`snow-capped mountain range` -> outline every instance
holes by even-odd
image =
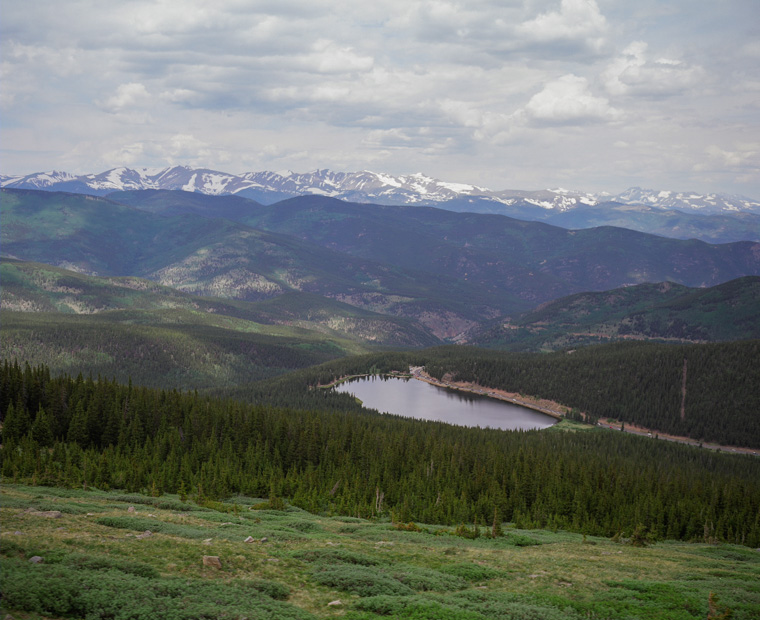
[[[322,195],[360,203],[429,205],[442,207],[446,203],[466,201],[493,202],[495,208],[499,205],[531,205],[556,212],[562,212],[611,202],[705,214],[724,214],[744,212],[760,213],[760,202],[743,196],[631,188],[617,195],[590,193],[560,189],[534,191],[506,190],[496,191],[472,185],[446,182],[421,174],[395,176],[367,171],[353,172],[335,172],[323,169],[307,173],[281,172],[253,172],[237,175],[205,169],[176,166],[163,169],[140,169],[116,168],[98,174],[76,175],[57,171],[18,176],[0,175],[0,187],[82,193],[101,196],[117,191],[150,189],[179,190],[215,195],[237,195],[269,204],[288,198],[308,194]]]

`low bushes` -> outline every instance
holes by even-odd
[[[470,563],[461,563],[446,566],[441,568],[441,572],[449,574],[471,582],[477,582],[495,578],[501,573],[489,567]]]
[[[250,620],[313,620],[312,615],[283,601],[289,593],[285,586],[265,580],[225,581],[178,578],[160,578],[150,571],[129,567],[126,562],[116,566],[103,559],[85,561],[78,558],[71,563],[51,564],[31,564],[27,561],[13,559],[5,561],[3,590],[4,604],[9,608],[48,615],[117,620],[152,620],[159,616],[165,620],[188,620],[200,618],[233,617],[246,617]]]
[[[382,595],[410,595],[414,593],[412,589],[384,571],[374,567],[358,565],[339,564],[335,565],[320,565],[313,572],[313,578],[319,584],[352,593],[362,597]]]

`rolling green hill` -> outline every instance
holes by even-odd
[[[750,620],[760,615],[760,601],[755,584],[760,566],[760,555],[750,548],[726,543],[665,541],[638,547],[624,536],[616,540],[561,531],[522,529],[503,522],[503,535],[492,539],[489,527],[479,527],[480,536],[471,539],[456,535],[457,528],[422,524],[408,531],[388,520],[312,514],[288,502],[273,510],[260,498],[237,496],[220,503],[170,493],[157,497],[144,494],[9,484],[3,484],[0,512],[6,533],[0,541],[3,575],[2,617],[23,619],[83,617],[106,620],[133,611],[145,618],[245,617],[249,620],[315,620],[341,617],[350,620],[387,620],[394,617],[421,620],[630,620],[634,618],[665,620],[705,620],[711,612],[738,620]],[[203,556],[218,556],[221,568],[203,566]],[[61,518],[38,516],[54,509]],[[35,555],[44,559],[40,564],[29,562]]]
[[[143,311],[140,319],[129,319],[134,322],[153,322],[158,324],[179,323],[175,317],[181,314],[187,323],[212,326],[244,332],[265,332],[271,335],[293,336],[296,331],[315,331],[330,337],[389,347],[412,347],[427,346],[441,342],[410,320],[371,312],[318,295],[298,292],[289,292],[264,302],[255,302],[196,296],[147,280],[133,277],[102,277],[88,276],[42,264],[0,258],[0,281],[3,309],[24,312],[57,312],[79,314],[93,314],[116,310]]]
[[[194,313],[182,310],[171,310],[158,313],[142,311],[110,311],[92,315],[77,315],[54,313],[23,313],[2,311],[2,340],[0,350],[4,359],[21,359],[48,364],[53,371],[113,378],[123,382],[131,380],[137,384],[161,388],[194,389],[228,387],[277,375],[287,371],[312,365],[362,350],[355,342],[326,338],[321,334],[305,330],[276,328],[245,331],[215,326]]]
[[[142,279],[131,277],[93,277],[41,264],[4,259],[0,265],[0,282],[2,286],[2,356],[49,364],[54,371],[93,373],[159,387],[204,388],[237,385],[379,346],[401,348],[425,346],[439,342],[435,337],[406,319],[377,314],[319,296],[294,292],[260,303],[197,297]]]
[[[695,289],[671,283],[644,284],[603,292],[581,293],[544,304],[534,310],[494,322],[468,334],[468,342],[473,345],[528,351],[552,350],[624,339],[650,339],[671,342],[711,342],[760,338],[760,277],[748,276],[712,287]]]

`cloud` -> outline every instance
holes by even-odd
[[[157,137],[159,139],[131,142],[115,145],[113,149],[104,154],[103,159],[107,165],[115,167],[127,165],[139,165],[144,158],[159,158],[171,165],[183,163],[204,168],[209,159],[219,157],[211,145],[191,134],[176,134]]]
[[[572,124],[583,124],[618,120],[623,116],[622,112],[610,106],[609,101],[605,98],[595,96],[591,93],[587,79],[572,74],[568,74],[546,84],[542,90],[533,96],[525,107],[524,111],[532,122],[539,123],[567,125]]]
[[[607,91],[613,95],[668,96],[683,93],[699,84],[704,78],[704,70],[698,66],[691,66],[678,59],[660,57],[653,60],[648,58],[648,44],[642,41],[635,41],[626,47],[621,54],[610,63],[602,75]]]
[[[342,46],[328,39],[318,39],[313,45],[309,54],[301,59],[303,64],[299,63],[298,68],[305,71],[311,71],[321,74],[352,74],[358,72],[365,72],[372,69],[374,62],[372,56],[357,53],[352,46]]]
[[[530,41],[543,44],[556,42],[577,44],[596,52],[600,51],[605,43],[608,26],[605,18],[601,13],[595,0],[561,0],[559,10],[549,11],[523,23],[518,27],[517,32]]]
[[[388,172],[424,171],[438,177],[490,186],[519,185],[551,186],[560,174],[575,187],[618,190],[642,172],[705,183],[695,166],[725,167],[725,173],[711,172],[713,179],[734,181],[749,165],[736,143],[759,132],[757,93],[760,82],[759,48],[747,25],[756,12],[752,0],[690,0],[622,2],[581,0],[381,0],[368,4],[337,0],[161,0],[125,0],[115,4],[76,0],[36,0],[32,5],[6,1],[0,26],[0,125],[3,173],[59,168],[88,173],[102,164],[159,166],[174,162],[215,167],[233,161],[232,172],[269,167],[300,169],[336,166],[349,170],[381,165]],[[760,195],[757,179],[735,190]]]
[[[150,96],[146,88],[142,83],[131,82],[126,84],[122,84],[117,88],[116,93],[101,103],[101,108],[109,112],[114,113],[119,112],[127,108],[130,108],[148,101]]]
[[[724,167],[739,168],[750,170],[757,174],[760,174],[760,143],[743,143],[736,144],[732,150],[727,150],[713,144],[707,147],[705,151],[709,157],[710,161]],[[705,168],[697,165],[697,169],[703,169]]]

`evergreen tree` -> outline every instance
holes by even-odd
[[[4,443],[13,440],[18,441],[30,430],[30,421],[28,412],[22,404],[14,405],[12,401],[8,406],[6,414],[3,421],[3,426],[2,430]]]
[[[73,414],[68,428],[67,439],[68,442],[75,443],[85,448],[89,442],[89,435],[87,427],[87,415],[83,404],[80,399],[75,405]]]
[[[498,507],[494,507],[494,514],[491,532],[492,537],[495,538],[503,536],[503,531],[502,526],[501,519]]]
[[[31,431],[32,437],[37,444],[44,447],[52,446],[53,442],[53,433],[51,419],[42,407],[41,405],[38,410],[34,421],[32,424]]]

